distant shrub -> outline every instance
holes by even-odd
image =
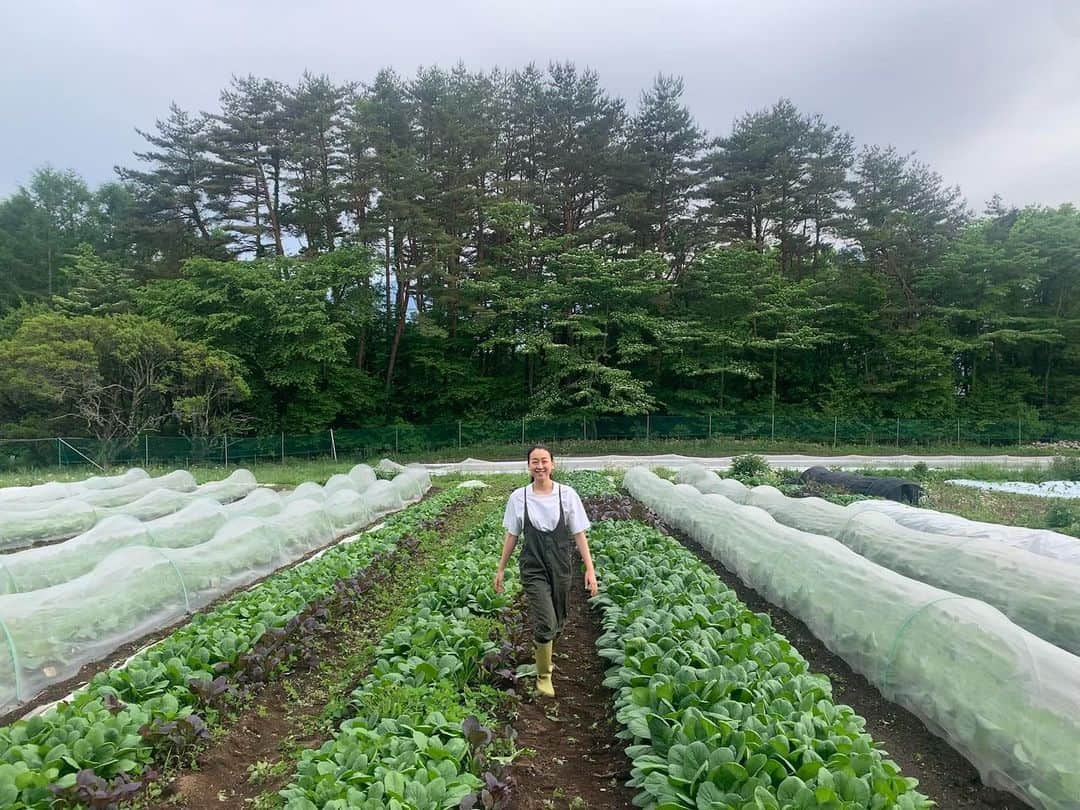
[[[1080,481],[1080,456],[1070,456],[1066,457],[1055,457],[1050,466],[1048,472],[1051,480],[1057,480]]]
[[[1056,529],[1068,527],[1075,523],[1080,523],[1080,511],[1073,507],[1062,504],[1055,504],[1048,509],[1046,515],[1046,523],[1048,527]]]
[[[917,480],[925,480],[929,475],[930,471],[928,465],[924,462],[920,461],[913,465],[910,471],[910,475]]]
[[[748,486],[756,486],[763,485],[778,486],[785,483],[784,478],[778,472],[771,469],[767,461],[762,457],[752,454],[734,457],[727,476],[735,479]]]
[[[753,454],[746,454],[732,458],[730,470],[730,476],[741,480],[748,478],[756,478],[770,475],[772,471],[767,461],[760,456]]]

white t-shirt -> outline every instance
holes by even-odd
[[[522,535],[526,492],[528,490],[528,503],[530,523],[536,528],[542,531],[552,531],[558,523],[560,497],[567,527],[571,536],[579,532],[588,530],[591,526],[580,497],[573,488],[555,482],[554,491],[545,495],[539,495],[533,491],[531,484],[517,489],[511,494],[506,507],[503,524],[508,533],[518,536]]]

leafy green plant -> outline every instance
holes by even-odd
[[[763,457],[753,454],[747,454],[733,457],[728,475],[749,486],[753,486],[765,484],[774,485],[781,483],[781,479],[771,468],[768,463]]]
[[[500,763],[481,753],[495,737],[483,724],[491,722],[499,693],[489,688],[510,665],[513,649],[490,636],[498,634],[498,625],[488,619],[505,611],[519,583],[509,576],[505,593],[494,595],[488,579],[500,549],[502,506],[480,525],[458,540],[461,552],[425,577],[407,619],[385,635],[378,645],[370,672],[350,697],[353,714],[321,749],[302,753],[295,780],[280,793],[290,809],[307,810],[340,801],[359,808],[504,807],[512,789]]]
[[[1080,511],[1070,505],[1062,504],[1054,504],[1047,509],[1046,516],[1046,525],[1050,528],[1058,529],[1062,528],[1066,528],[1076,523],[1080,523]]]
[[[1068,456],[1066,457],[1055,457],[1047,470],[1048,480],[1057,480],[1080,481],[1080,456]]]
[[[604,610],[606,633],[596,642],[602,656],[612,662],[604,684],[616,691],[616,717],[624,728],[618,735],[631,743],[625,752],[633,761],[631,786],[641,789],[635,804],[673,808],[725,807],[746,810],[801,808],[901,808],[911,810],[932,806],[863,731],[865,722],[848,707],[833,704],[829,680],[809,672],[806,662],[788,642],[774,631],[767,616],[750,612],[709,570],[672,539],[641,523],[618,521],[595,525],[591,536],[598,567],[605,572],[605,590],[593,601]]]
[[[310,606],[330,596],[345,581],[353,599],[363,597],[354,580],[398,544],[463,499],[475,497],[474,493],[454,488],[387,519],[381,530],[363,533],[356,542],[335,547],[313,561],[275,574],[257,587],[236,596],[192,621],[121,667],[103,671],[73,697],[43,714],[0,728],[0,761],[17,769],[0,765],[0,805],[47,809],[69,799],[78,773],[87,770],[108,782],[143,772],[155,759],[199,740],[198,725],[216,721],[218,705],[236,685],[256,681],[242,673],[268,679],[292,662],[304,660],[305,651],[288,640],[305,631],[301,625],[319,612]]]

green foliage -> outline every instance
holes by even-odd
[[[366,85],[305,73],[293,84],[253,76],[233,77],[214,112],[194,114],[175,105],[142,134],[147,144],[117,181],[92,190],[75,173],[43,169],[0,205],[0,317],[40,305],[71,315],[137,314],[165,322],[180,335],[238,358],[251,394],[244,407],[220,415],[220,428],[307,431],[377,420],[419,422],[456,418],[711,412],[782,413],[790,407],[858,418],[1022,418],[1039,435],[1053,436],[1053,420],[1080,422],[1080,213],[1074,207],[1009,209],[998,200],[973,220],[960,195],[929,167],[891,148],[868,145],[856,155],[853,136],[785,99],[737,119],[729,132],[709,140],[683,102],[682,79],[659,74],[633,110],[605,90],[595,72],[557,63],[508,72],[428,67],[407,78],[383,69]],[[17,411],[6,420],[39,427],[58,414]],[[194,418],[199,403],[185,402],[186,430],[212,429]]]
[[[633,765],[629,785],[641,791],[634,804],[679,807],[721,806],[751,810],[766,808],[927,808],[932,804],[915,790],[916,780],[902,776],[899,769],[864,731],[865,722],[848,707],[833,703],[829,679],[810,673],[805,659],[773,629],[766,615],[752,613],[703,565],[675,541],[642,524],[620,521],[596,525],[591,535],[599,569],[605,572],[605,591],[594,600],[605,613],[605,632],[596,642],[602,656],[612,663],[604,684],[616,692],[616,716]]]
[[[0,729],[0,797],[6,798],[5,805],[39,809],[55,807],[50,783],[67,784],[78,771],[88,767],[103,778],[144,772],[156,755],[139,730],[150,722],[175,720],[206,709],[195,686],[212,680],[222,671],[230,669],[270,630],[278,632],[309,604],[332,593],[337,582],[365,568],[377,553],[386,551],[457,500],[469,496],[459,489],[449,491],[389,518],[379,531],[363,533],[357,542],[338,546],[311,562],[274,575],[261,584],[218,605],[137,656],[122,667],[104,670],[70,699],[29,720],[21,720]]]
[[[1046,472],[1046,478],[1043,480],[1057,480],[1080,481],[1080,457],[1072,456],[1067,457],[1055,457]]]
[[[752,453],[733,457],[729,471],[730,476],[739,480],[743,483],[748,483],[753,479],[769,476],[772,472],[768,462],[762,457]]]
[[[501,506],[461,541],[457,555],[424,578],[421,595],[404,620],[381,640],[369,675],[352,694],[350,704],[355,714],[342,723],[334,738],[315,751],[303,752],[294,782],[281,792],[289,809],[302,810],[336,801],[359,807],[409,806],[429,809],[459,805],[463,797],[477,791],[483,785],[463,721],[470,709],[479,709],[480,721],[493,721],[494,694],[483,689],[492,676],[482,665],[485,656],[498,656],[499,645],[488,636],[492,623],[482,620],[504,609],[520,586],[511,575],[506,593],[495,595],[488,576],[499,554]]]
[[[1080,523],[1080,511],[1070,506],[1062,504],[1054,504],[1046,511],[1046,524],[1049,528],[1058,529],[1070,527],[1074,524]]]
[[[69,317],[57,312],[28,316],[0,346],[0,416],[11,421],[36,414],[52,418],[57,430],[74,425],[105,443],[129,441],[143,432],[157,429],[179,412],[181,422],[204,434],[212,427],[221,427],[220,415],[249,394],[234,357],[197,342],[180,340],[166,324],[137,315],[85,315]]]

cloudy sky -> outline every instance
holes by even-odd
[[[914,153],[963,191],[976,210],[996,191],[1012,204],[1080,202],[1080,0],[634,0],[620,3],[589,0],[399,0],[395,2],[298,0],[5,0],[0,17],[0,197],[12,193],[40,165],[77,170],[92,186],[113,178],[114,164],[133,165],[132,152],[142,144],[134,128],[151,128],[173,100],[189,110],[212,110],[232,74],[256,74],[294,83],[305,69],[341,80],[368,81],[384,65],[409,75],[420,65],[463,63],[474,70],[567,60],[598,70],[603,86],[633,104],[658,71],[685,77],[687,106],[710,135],[726,134],[735,118],[788,96],[802,111],[820,113],[864,143],[890,144]]]

